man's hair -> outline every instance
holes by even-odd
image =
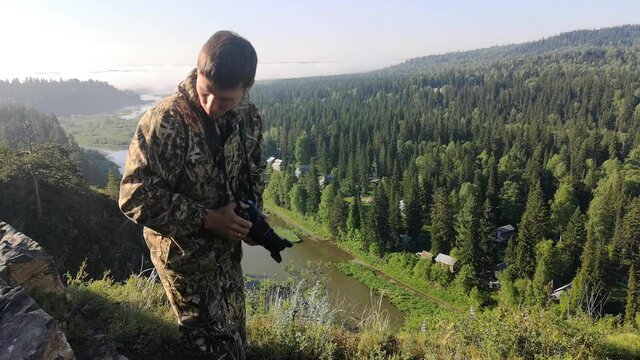
[[[235,88],[241,85],[243,88],[247,88],[253,84],[255,76],[257,63],[257,55],[255,50],[249,41],[235,33],[230,31],[218,31],[209,38],[207,42],[203,45],[198,58],[197,67],[198,72],[203,75],[217,87],[224,89]]]

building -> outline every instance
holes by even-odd
[[[443,267],[448,268],[451,273],[454,273],[458,271],[460,267],[460,263],[457,259],[445,254],[440,253],[436,256],[435,260],[436,264],[438,264]]]
[[[327,175],[321,176],[319,179],[319,185],[322,187],[324,187],[329,184],[333,182],[334,178],[334,175],[328,174]]]
[[[502,262],[502,263],[496,265],[494,271],[494,275],[497,280],[498,278],[499,273],[505,270],[507,266],[506,263]]]
[[[309,172],[310,170],[310,165],[300,165],[302,166],[298,166],[295,170],[295,175],[298,179],[302,174],[305,174]]]
[[[266,161],[267,166],[271,166],[276,159],[276,158],[272,156],[272,157],[267,158]]]
[[[274,159],[270,165],[271,166],[273,170],[280,171],[282,170],[282,164],[283,160],[279,159]]]
[[[510,241],[513,237],[515,233],[515,229],[512,225],[508,224],[500,227],[495,230],[496,241],[499,243],[506,243]]]
[[[570,290],[572,287],[572,282],[559,288],[554,290],[550,295],[551,299],[558,301],[560,300],[560,296],[566,291]]]
[[[415,253],[417,257],[421,258],[422,259],[426,259],[430,261],[433,259],[433,254],[425,250],[424,250],[421,252]]]

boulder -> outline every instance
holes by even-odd
[[[65,290],[52,257],[45,252],[36,242],[4,222],[0,222],[0,360],[29,359],[61,360],[74,359],[74,354],[61,328],[61,324],[40,307],[33,298],[46,302],[47,308],[55,313],[64,313],[66,308]]]
[[[0,316],[0,360],[28,359],[61,360],[74,359],[74,355],[58,322],[41,309],[22,287],[13,287],[0,280],[0,309],[2,309],[2,316]]]
[[[27,236],[23,234],[4,222],[0,222],[0,276],[9,286],[21,286],[31,295],[51,294],[64,295],[64,288],[59,275],[54,261],[52,257],[44,251],[40,245]]]

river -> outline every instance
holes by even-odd
[[[261,278],[268,277],[279,279],[284,279],[289,276],[283,269],[283,264],[292,264],[297,270],[304,270],[309,262],[328,265],[326,269],[327,285],[332,303],[338,308],[348,310],[355,319],[381,299],[378,295],[372,294],[368,288],[353,278],[343,274],[329,263],[345,262],[354,261],[353,256],[329,242],[316,240],[303,236],[303,242],[294,244],[293,248],[285,250],[282,254],[283,262],[279,264],[272,259],[264,248],[257,246],[249,246],[243,243],[244,256],[242,263],[244,273]],[[380,309],[388,314],[391,326],[396,329],[400,327],[404,321],[404,317],[397,307],[390,303],[387,298],[382,298],[380,302]],[[127,149],[106,149],[92,148],[103,153],[118,165],[122,175],[127,156]],[[283,221],[271,215],[271,226],[286,226]]]

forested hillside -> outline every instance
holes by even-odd
[[[45,113],[53,113],[59,116],[78,114],[95,114],[115,110],[123,107],[142,103],[140,95],[132,91],[122,91],[105,82],[92,80],[82,81],[76,79],[66,80],[51,80],[27,78],[23,81],[16,79],[10,81],[0,80],[0,104],[12,104],[28,106]]]
[[[48,115],[19,106],[0,106],[0,218],[20,231],[35,237],[55,259],[61,272],[76,271],[86,258],[90,274],[97,276],[108,270],[120,277],[128,276],[132,272],[138,271],[147,252],[139,228],[122,216],[116,204],[118,189],[117,166],[95,151],[83,150],[65,134],[54,115]],[[100,184],[101,188],[91,188],[91,183]]]
[[[386,260],[403,256],[407,272],[414,272],[425,261],[403,252],[407,244],[400,241],[403,234],[427,240],[419,245],[435,254],[453,254],[463,265],[455,278],[467,294],[493,294],[488,287],[498,264],[505,261],[508,269],[500,274],[500,303],[529,306],[551,306],[553,290],[572,281],[573,288],[561,303],[567,313],[584,312],[595,317],[608,313],[625,313],[626,321],[635,325],[637,295],[633,290],[640,259],[640,112],[640,26],[568,33],[533,43],[413,60],[394,68],[365,75],[278,81],[256,87],[252,96],[261,109],[265,123],[264,155],[284,159],[283,172],[273,171],[267,194],[273,203],[324,223],[340,239],[356,249]],[[503,246],[496,241],[494,229],[509,223],[516,228],[516,235]],[[320,189],[316,176],[334,174],[334,185]],[[295,166],[311,164],[311,171],[298,177],[293,174]],[[347,220],[325,215],[326,211],[348,214]],[[431,275],[427,268],[426,277],[437,281],[442,275]],[[443,62],[454,66],[433,66]]]
[[[623,26],[596,30],[581,30],[564,33],[544,39],[525,43],[500,46],[461,52],[457,52],[414,58],[397,65],[381,70],[380,73],[395,74],[411,74],[420,73],[436,69],[487,65],[497,62],[506,62],[530,56],[537,56],[545,53],[573,51],[582,48],[626,47],[638,44],[640,36],[640,26],[636,25]]]

